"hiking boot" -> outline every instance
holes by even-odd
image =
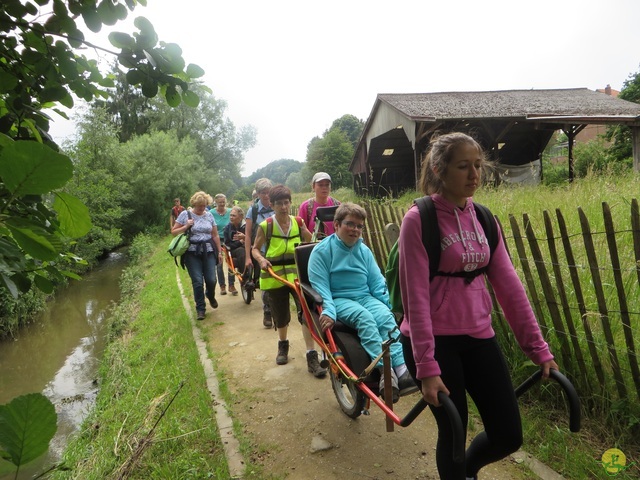
[[[278,343],[278,353],[276,359],[276,363],[279,365],[283,365],[288,363],[289,341],[287,340],[279,340]]]
[[[408,370],[398,377],[398,382],[399,396],[407,395],[418,391],[418,387],[411,376]]]
[[[227,295],[226,286],[227,285],[221,285],[220,288],[220,294],[223,295]]]
[[[325,376],[327,372],[326,368],[321,367],[319,360],[318,352],[314,350],[310,351],[306,354],[308,369],[308,371],[318,378],[321,378]]]
[[[214,309],[218,308],[218,303],[214,296],[209,299],[209,300],[211,307]]]
[[[238,292],[234,285],[230,285],[228,290],[231,295],[236,296],[238,295]]]
[[[271,314],[269,313],[264,313],[263,320],[263,326],[268,329],[272,328],[273,324]]]
[[[398,402],[399,396],[398,379],[393,369],[391,369],[391,377],[392,395],[392,399],[393,403]],[[384,374],[381,374],[379,385],[379,396],[384,397]]]
[[[197,320],[204,320],[205,318],[205,311],[197,311]]]

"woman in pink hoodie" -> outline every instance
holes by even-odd
[[[417,206],[413,206],[403,218],[399,240],[399,274],[404,313],[401,331],[407,366],[420,386],[423,397],[429,404],[439,429],[436,457],[440,478],[448,480],[477,479],[477,472],[487,464],[500,460],[518,449],[522,442],[521,418],[507,365],[497,343],[491,323],[492,302],[483,275],[474,276],[472,271],[486,267],[486,277],[493,287],[496,297],[521,348],[531,361],[540,366],[546,379],[550,369],[558,367],[543,337],[523,287],[510,260],[500,234],[497,247],[492,255],[482,227],[477,220],[472,198],[480,183],[485,160],[482,148],[474,139],[464,133],[451,133],[434,138],[427,157],[423,163],[420,182],[423,193],[431,196],[435,205],[441,240],[438,275],[429,280],[429,258],[423,246],[421,220]],[[437,399],[439,390],[449,395],[459,411],[466,432],[468,416],[466,393],[470,395],[481,415],[485,430],[474,438],[467,450],[465,464],[454,463],[452,457],[452,432],[448,418]],[[468,277],[460,276],[460,272],[471,272]]]

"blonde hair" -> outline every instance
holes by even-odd
[[[213,201],[212,197],[210,195],[203,191],[199,191],[195,193],[194,193],[192,197],[190,199],[190,205],[193,207],[199,204],[210,205]]]
[[[241,207],[237,206],[234,206],[231,208],[231,212],[236,212],[242,220],[242,217],[243,219],[245,214],[244,211]]]
[[[483,150],[479,143],[472,137],[462,132],[454,132],[446,134],[433,136],[430,143],[430,148],[422,164],[419,185],[422,192],[426,195],[430,195],[434,193],[441,193],[443,184],[442,178],[446,173],[449,165],[458,147],[466,144],[475,147],[478,151],[482,160],[483,168],[487,160]]]

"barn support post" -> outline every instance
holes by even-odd
[[[634,127],[631,127],[632,135],[632,144],[633,164],[633,168],[635,172],[640,172],[640,127]]]

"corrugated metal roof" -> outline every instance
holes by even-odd
[[[378,99],[397,109],[405,115],[415,120],[471,119],[478,118],[523,118],[541,116],[588,117],[640,117],[640,105],[584,88],[575,89],[517,90],[474,92],[452,92],[409,94],[378,94]]]

